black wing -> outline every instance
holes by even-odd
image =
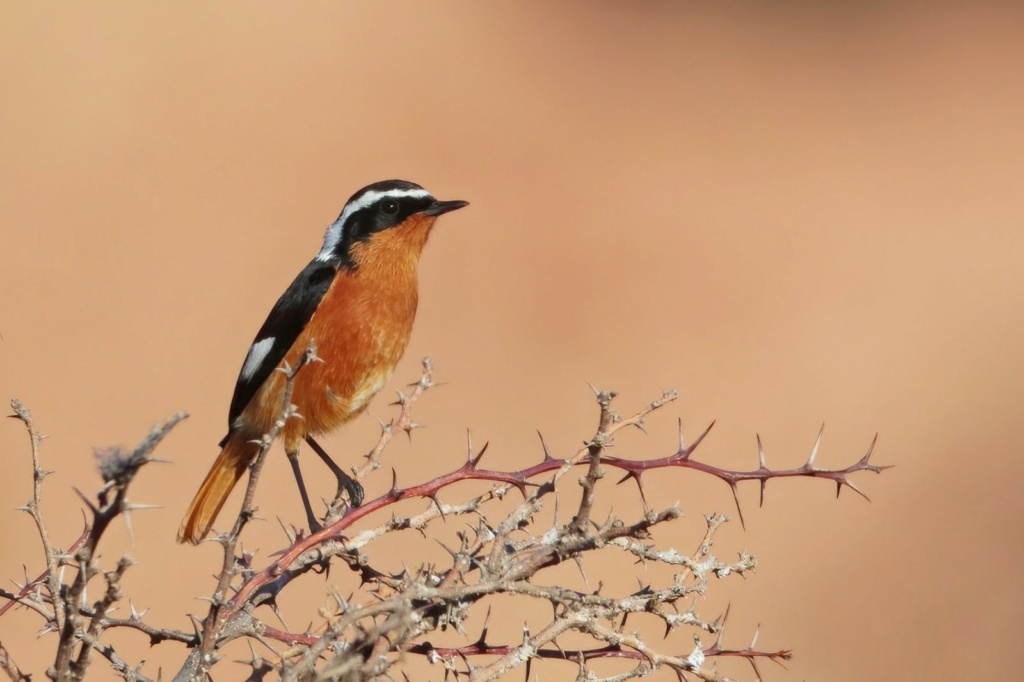
[[[338,270],[333,263],[314,260],[304,268],[278,300],[254,339],[237,380],[229,411],[229,429],[233,429],[236,420],[272,372],[277,368],[312,317],[324,296],[330,287]]]

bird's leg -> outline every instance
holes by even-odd
[[[319,532],[323,527],[317,519],[312,509],[309,498],[300,469],[298,458],[298,448],[294,452],[286,451],[287,456],[297,483],[311,533]]]
[[[363,502],[364,492],[363,486],[338,466],[325,451],[312,437],[307,435],[305,439],[309,445],[331,470],[337,478],[338,486],[335,500],[340,497],[343,491],[348,492],[350,501],[352,507],[358,507]]]

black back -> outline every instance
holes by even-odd
[[[269,338],[274,338],[269,351],[252,374],[246,378],[240,371],[229,410],[229,428],[233,428],[233,424],[269,376],[280,364],[313,315],[332,283],[338,269],[335,263],[314,260],[303,269],[278,300],[253,340],[252,345]]]

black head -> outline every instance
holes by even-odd
[[[351,245],[360,241],[367,241],[375,234],[402,224],[414,215],[436,216],[466,206],[466,201],[438,201],[424,188],[414,183],[401,180],[386,180],[366,186],[350,197],[336,220],[328,229],[318,260],[344,259]]]

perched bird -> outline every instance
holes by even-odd
[[[417,264],[437,217],[468,205],[463,201],[439,201],[419,185],[398,179],[373,183],[354,194],[327,230],[321,250],[299,274],[275,304],[250,347],[237,380],[229,412],[229,431],[219,445],[222,449],[184,516],[178,535],[178,542],[199,543],[207,534],[230,493],[258,451],[255,442],[270,430],[281,411],[287,378],[274,370],[285,362],[294,367],[313,340],[320,362],[309,363],[295,377],[291,399],[301,417],[289,419],[282,431],[285,450],[293,469],[311,530],[319,528],[303,484],[297,456],[303,440],[326,462],[338,479],[339,491],[346,490],[354,507],[362,503],[362,487],[334,463],[313,437],[334,431],[364,411],[372,397],[385,385],[408,345],[418,301]]]

